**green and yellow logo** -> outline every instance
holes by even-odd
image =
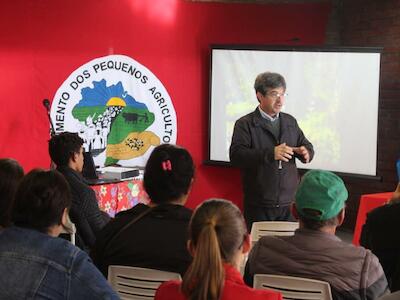
[[[58,90],[52,103],[51,114],[57,132],[67,131],[78,132],[84,142],[84,148],[93,154],[96,164],[101,166],[117,163],[127,166],[143,166],[153,147],[162,143],[176,143],[176,115],[170,97],[161,83],[149,70],[128,57],[120,55],[113,55],[94,60],[82,66],[78,70],[74,71]]]

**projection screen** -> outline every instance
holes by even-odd
[[[353,48],[342,49],[338,48],[316,49],[305,48],[241,49],[230,46],[212,46],[211,53],[210,103],[209,130],[209,164],[229,164],[229,151],[234,123],[240,117],[255,110],[258,104],[253,86],[256,76],[260,73],[267,71],[280,73],[285,77],[287,85],[285,104],[283,111],[294,116],[308,139],[313,143],[315,151],[314,160],[309,164],[303,164],[297,160],[297,167],[304,169],[323,169],[341,173],[371,176],[376,176],[377,154],[377,137],[380,61],[380,48]]]

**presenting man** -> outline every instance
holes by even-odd
[[[295,118],[288,114],[281,112],[286,90],[286,83],[284,77],[277,73],[265,72],[257,76],[254,86],[259,104],[255,111],[239,119],[235,125],[230,148],[230,159],[233,165],[241,169],[244,197],[244,214],[249,231],[253,222],[262,221],[289,220],[290,216],[290,205],[293,199],[299,179],[295,161],[296,157],[304,163],[310,162],[314,155],[313,146],[307,139],[299,127]]]

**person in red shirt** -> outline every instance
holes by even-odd
[[[190,221],[188,247],[189,251],[193,256],[193,260],[182,281],[169,281],[162,284],[156,292],[155,300],[183,300],[187,299],[194,300],[260,299],[269,300],[282,300],[280,292],[265,290],[256,290],[246,286],[238,270],[245,255],[250,250],[250,240],[243,217],[238,207],[226,200],[211,199],[202,203],[196,210]]]

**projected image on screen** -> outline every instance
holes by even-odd
[[[267,71],[281,73],[286,79],[288,95],[285,99],[285,105],[282,111],[294,116],[308,139],[313,143],[315,151],[314,160],[309,164],[304,165],[297,160],[298,168],[316,168],[351,174],[376,175],[378,98],[379,82],[380,52],[342,52],[290,51],[212,49],[211,105],[210,144],[210,161],[229,162],[229,148],[235,121],[246,114],[255,110],[258,105],[253,85],[257,74]]]

